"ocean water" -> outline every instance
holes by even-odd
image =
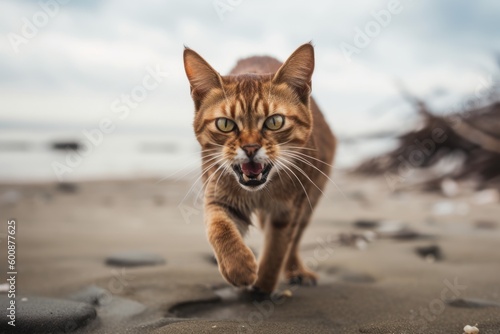
[[[183,134],[178,132],[153,134],[147,133],[121,133],[105,135],[101,138],[95,136],[90,141],[81,131],[3,130],[0,134],[0,182],[16,183],[53,181],[72,182],[88,180],[144,178],[168,178],[177,179],[191,177],[200,173],[200,150],[193,134],[187,132]],[[336,168],[348,168],[371,156],[379,154],[393,147],[396,141],[389,139],[371,139],[345,143],[340,143],[336,159]],[[80,150],[57,150],[53,148],[54,143],[64,142],[76,142],[83,144]]]

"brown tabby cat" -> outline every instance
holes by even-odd
[[[240,287],[252,286],[255,291],[270,293],[274,290],[282,270],[292,283],[305,284],[316,284],[317,276],[305,267],[299,256],[299,243],[304,230],[310,220],[313,209],[319,201],[329,173],[335,150],[336,140],[314,100],[310,97],[312,76],[314,68],[314,50],[312,44],[304,44],[295,51],[284,64],[271,57],[252,57],[240,61],[228,76],[222,76],[194,51],[186,47],[184,53],[184,64],[195,106],[194,130],[202,149],[205,214],[208,239],[214,250],[221,274],[232,285]],[[265,234],[265,245],[258,265],[252,252],[244,243],[243,236],[251,224],[252,213],[257,217]]]

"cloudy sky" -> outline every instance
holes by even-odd
[[[444,95],[450,97],[447,103],[458,103],[458,97],[474,94],[478,86],[487,84],[489,74],[496,69],[495,54],[500,54],[500,2],[496,0],[403,0],[305,1],[227,0],[170,1],[152,0],[142,1],[104,0],[45,0],[37,1],[1,0],[0,5],[0,124],[11,127],[61,127],[65,128],[92,127],[109,115],[121,129],[137,128],[146,131],[189,131],[193,108],[182,64],[183,44],[201,53],[220,73],[227,73],[239,58],[255,54],[268,54],[283,60],[300,44],[312,40],[316,48],[316,70],[313,80],[313,94],[336,131],[346,136],[374,129],[393,127],[409,117],[399,97],[397,82],[401,83],[416,95],[431,99]],[[121,94],[129,94],[141,86],[151,70],[160,68],[164,76],[158,86],[146,91],[146,96],[124,116],[113,112],[113,104],[120,104]],[[348,59],[345,50],[356,50]]]

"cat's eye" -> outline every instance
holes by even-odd
[[[283,127],[284,123],[284,116],[280,115],[275,115],[268,117],[264,123],[266,128],[272,130],[278,130]]]
[[[235,122],[227,118],[219,118],[217,119],[216,120],[216,127],[222,132],[228,133],[229,132],[233,131],[236,127],[236,126]]]

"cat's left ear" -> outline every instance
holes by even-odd
[[[196,109],[198,109],[203,99],[209,91],[215,88],[222,88],[222,80],[218,72],[213,69],[199,54],[189,48],[185,48],[183,57],[184,59],[184,63],[185,71],[191,86],[191,94],[194,101]]]
[[[306,43],[298,48],[285,62],[276,73],[273,79],[273,83],[278,84],[285,83],[295,90],[300,99],[304,104],[308,104],[310,92],[311,92],[311,81],[314,68],[314,49],[311,43]]]

